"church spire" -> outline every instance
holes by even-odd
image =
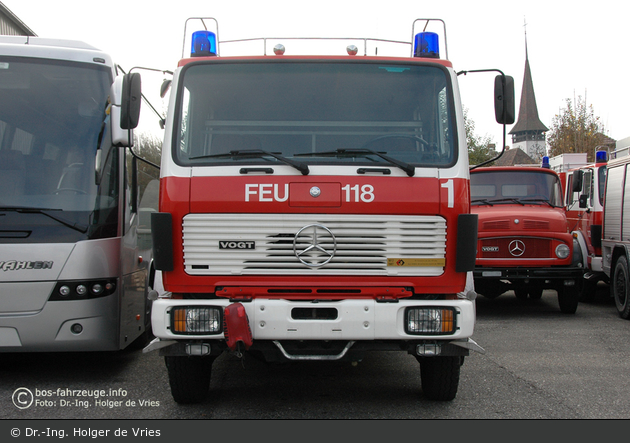
[[[512,135],[512,140],[515,147],[519,147],[533,158],[541,157],[546,153],[545,142],[545,132],[549,130],[540,120],[538,113],[534,91],[532,78],[528,55],[527,40],[527,35],[525,30],[525,52],[526,56],[523,83],[519,111],[518,120],[509,133]]]

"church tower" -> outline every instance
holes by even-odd
[[[525,67],[518,120],[509,133],[512,137],[513,148],[519,148],[530,156],[533,160],[540,161],[546,154],[546,138],[545,133],[549,130],[539,119],[528,57],[526,34],[525,37],[525,44],[526,54]]]

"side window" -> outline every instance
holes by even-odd
[[[573,198],[573,190],[572,192],[573,184],[573,175],[568,173],[567,177],[566,194],[566,203],[567,207],[570,207],[573,203],[574,199]]]

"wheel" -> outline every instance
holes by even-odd
[[[597,281],[584,279],[583,280],[580,286],[580,293],[579,297],[580,301],[589,302],[594,301],[596,295],[597,287]]]
[[[572,286],[565,286],[558,290],[558,300],[561,312],[568,314],[574,314],[577,309],[579,301],[579,288]]]
[[[528,295],[527,289],[525,288],[516,288],[515,290],[514,288],[514,293],[517,299],[522,300],[526,300]]]
[[[539,300],[542,298],[543,290],[542,288],[531,288],[529,291],[529,298],[533,300]]]
[[[418,359],[420,363],[421,379],[422,390],[425,396],[430,400],[443,401],[452,401],[456,396],[460,375],[460,370],[462,363],[462,357],[445,356],[439,357],[426,357]]]
[[[630,299],[629,295],[630,287],[630,276],[627,257],[621,255],[616,262],[614,268],[613,276],[610,287],[611,293],[614,299],[617,310],[620,316],[625,319],[630,319]]]
[[[173,398],[177,403],[184,404],[198,403],[204,400],[208,395],[211,376],[211,368],[214,358],[210,357],[165,356],[165,361],[168,373],[170,387]]]

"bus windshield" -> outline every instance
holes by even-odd
[[[388,158],[418,167],[449,167],[457,161],[454,109],[450,78],[446,69],[438,66],[368,62],[304,61],[287,63],[280,60],[257,62],[228,62],[218,61],[193,63],[184,66],[179,87],[173,156],[178,164],[188,166],[239,164],[261,164],[268,165],[288,159],[310,164],[360,164],[369,165],[388,164]]]
[[[118,187],[114,185],[116,181],[118,154],[109,155],[100,187],[95,183],[95,155],[105,115],[109,90],[112,83],[112,73],[109,67],[83,63],[2,56],[0,60],[0,189],[0,209],[6,212],[2,224],[2,231],[21,233],[28,241],[49,242],[75,241],[81,238],[96,238],[116,235],[116,217],[111,214],[118,214]]]

